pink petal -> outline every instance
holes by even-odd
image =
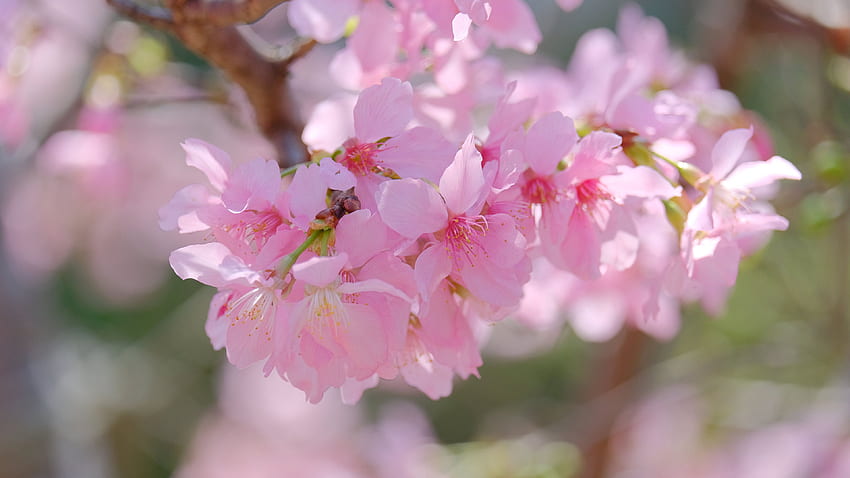
[[[225,245],[215,242],[210,243],[190,245],[173,251],[169,257],[169,262],[172,268],[181,279],[194,279],[207,285],[215,287],[223,287],[228,283],[222,276],[221,265],[226,257],[232,257],[232,253]]]
[[[600,262],[611,269],[620,271],[631,267],[637,258],[640,242],[631,212],[622,207],[614,207],[610,213],[608,221],[601,235],[601,245]]]
[[[587,214],[577,207],[572,214],[564,241],[561,245],[562,265],[566,270],[585,280],[598,278],[600,274],[601,247],[599,235],[596,225]]]
[[[232,292],[228,291],[222,291],[214,295],[211,301],[205,326],[205,331],[210,340],[212,345],[215,350],[219,350],[225,346],[226,341],[227,331],[230,325],[230,320],[225,315],[227,309],[226,306],[228,301],[231,297]]]
[[[722,135],[714,147],[711,154],[712,168],[709,175],[718,180],[725,178],[742,157],[747,145],[753,134],[753,128],[748,129],[737,129],[728,131]]]
[[[366,73],[373,72],[386,71],[396,58],[400,43],[400,35],[396,28],[391,28],[387,26],[397,24],[396,14],[383,2],[367,1],[362,7],[358,26],[348,41],[348,49],[354,52],[362,71]],[[385,133],[381,136],[376,136],[372,139],[366,139],[365,133],[356,128],[358,138],[368,141],[373,141],[381,137],[394,135],[390,133]]]
[[[345,191],[355,186],[356,182],[355,176],[347,168],[328,157],[322,159],[318,166],[319,170],[327,188],[340,191]]]
[[[681,187],[674,187],[666,178],[656,171],[646,166],[629,167],[621,165],[618,169],[619,174],[605,176],[599,179],[616,198],[623,198],[627,196],[632,196],[650,199],[668,199],[681,194]]]
[[[572,120],[557,112],[552,112],[539,119],[528,131],[524,151],[525,159],[534,171],[540,175],[547,175],[555,172],[558,164],[574,146],[579,139]]]
[[[323,287],[338,279],[340,272],[348,261],[348,257],[346,253],[342,253],[332,256],[315,256],[292,266],[292,273],[296,280],[303,281],[314,286]]]
[[[413,117],[413,93],[410,83],[401,81],[395,78],[384,78],[380,84],[365,89],[359,96],[354,109],[354,126],[356,137],[363,142],[373,142],[385,137],[392,137],[401,133]]]
[[[226,350],[228,360],[237,367],[243,368],[259,360],[266,358],[272,353],[273,345],[269,338],[272,332],[269,325],[264,324],[257,329],[253,322],[240,321],[231,323],[227,330]],[[265,335],[267,331],[270,335]]]
[[[424,355],[419,357],[417,361],[406,364],[401,368],[401,373],[406,383],[420,390],[433,400],[445,397],[451,394],[454,375],[453,371],[448,367],[436,362],[432,359]]]
[[[464,13],[457,13],[452,20],[453,41],[461,41],[467,38],[470,28],[472,24],[472,20],[468,14]]]
[[[530,98],[511,103],[507,103],[517,86],[517,82],[513,81],[507,85],[506,91],[497,104],[495,110],[488,123],[488,127],[489,133],[487,141],[487,145],[501,142],[508,134],[521,128],[522,124],[528,120],[535,106],[535,99]]]
[[[453,0],[430,0],[425,2],[421,2],[421,8],[435,25],[442,36],[451,33],[451,23],[458,10],[457,6]]]
[[[340,389],[341,401],[347,405],[354,405],[360,400],[365,390],[376,387],[379,382],[379,378],[377,374],[375,374],[366,379],[361,380],[348,379]]]
[[[187,139],[181,145],[187,155],[186,160],[187,165],[194,167],[202,171],[207,177],[213,187],[219,191],[223,191],[228,178],[228,171],[232,168],[232,163],[228,154],[222,150],[210,144],[198,139]]]
[[[568,222],[562,219],[572,216],[575,205],[574,201],[562,201],[553,205],[543,205],[541,217],[539,224],[539,232],[540,240],[544,255],[554,264],[563,264],[564,260],[561,251],[561,245],[566,237]]]
[[[450,211],[456,214],[467,213],[479,202],[487,191],[482,166],[482,158],[474,142],[474,136],[470,133],[460,151],[456,154],[453,162],[447,167],[440,180],[439,186],[440,192],[444,198]]]
[[[413,302],[412,298],[397,288],[382,280],[378,279],[366,279],[355,282],[346,282],[337,287],[338,292],[345,294],[351,294],[367,292],[375,292],[396,297],[408,302]]]
[[[346,311],[348,316],[348,324],[340,330],[338,339],[348,355],[349,360],[348,375],[358,380],[363,380],[374,374],[378,367],[387,357],[387,342],[386,335],[373,308],[358,304],[345,304]]]
[[[789,223],[787,219],[777,214],[738,214],[736,217],[736,222],[734,227],[734,231],[739,234],[744,233],[753,233],[768,230],[787,230]]]
[[[337,250],[342,251],[348,254],[350,262],[353,267],[359,267],[378,253],[386,249],[388,232],[385,224],[381,221],[381,217],[377,214],[373,214],[368,210],[362,209],[346,215],[339,221],[335,233]]]
[[[439,132],[431,128],[423,127],[415,127],[387,141],[384,146],[379,152],[379,158],[382,163],[403,177],[422,178],[436,183],[451,161],[456,151],[456,147],[442,136]]]
[[[181,233],[188,233],[208,230],[210,225],[198,218],[197,211],[202,207],[214,204],[215,200],[210,194],[208,188],[199,184],[194,184],[186,187],[177,192],[169,203],[159,210],[159,224],[162,229],[168,231],[177,229]]]
[[[714,192],[712,187],[706,194],[688,213],[685,228],[691,231],[713,231],[715,226],[713,217],[714,205]]]
[[[494,3],[492,10],[485,24],[487,29],[491,31],[493,43],[500,48],[512,48],[527,54],[531,54],[535,52],[542,36],[532,11],[523,0],[502,0]]]
[[[347,139],[355,135],[352,116],[356,100],[356,96],[346,93],[342,93],[321,102],[315,106],[303,131],[302,136],[303,142],[313,150],[333,151],[340,147]]]
[[[484,301],[497,306],[511,307],[518,305],[522,295],[522,285],[510,271],[499,267],[496,263],[487,260],[483,260],[475,264],[462,263],[459,272],[467,289],[474,295]]]
[[[436,289],[440,282],[451,273],[452,265],[450,260],[444,249],[440,244],[433,244],[422,252],[417,259],[414,268],[414,272],[419,293],[427,300]]]
[[[340,38],[344,33],[347,21],[351,17],[355,15],[360,4],[360,0],[292,0],[289,4],[287,13],[290,24],[300,36],[312,38],[322,43],[330,43]]]
[[[327,184],[319,167],[312,165],[298,168],[287,192],[290,197],[290,210],[293,216],[297,219],[296,223],[303,228],[313,219],[318,212],[328,207],[327,202]]]
[[[745,191],[772,183],[779,179],[801,180],[801,172],[791,163],[782,157],[774,156],[766,161],[755,161],[742,163],[735,168],[722,183],[724,187]]]
[[[427,311],[424,315],[420,315],[421,330],[420,337],[439,363],[451,367],[459,374],[465,378],[471,374],[477,374],[477,368],[482,364],[477,344],[467,319],[461,312],[447,286],[440,286],[429,300]]]
[[[239,213],[247,209],[250,204],[255,207],[259,207],[258,204],[272,204],[280,190],[281,182],[280,169],[276,162],[260,159],[256,159],[241,166],[234,172],[222,194],[222,200],[225,206],[230,212]]]
[[[526,167],[523,155],[519,150],[510,149],[503,152],[498,160],[485,163],[483,168],[486,181],[494,192],[501,192],[507,190],[517,182]]]
[[[507,214],[490,214],[486,216],[487,224],[487,231],[481,242],[483,249],[486,253],[487,260],[494,261],[499,267],[509,268],[518,263],[525,255],[526,239],[517,229],[514,219]]]
[[[616,168],[611,161],[615,151],[621,145],[621,137],[612,133],[594,131],[580,140],[577,147],[574,160],[567,170],[566,179],[572,182],[577,183],[589,179],[593,179],[616,173]]]
[[[423,234],[438,231],[447,225],[448,216],[442,199],[433,187],[422,181],[410,178],[406,179],[385,181],[379,186],[377,195],[378,207],[381,217],[389,227],[403,236],[412,239],[417,238]]]

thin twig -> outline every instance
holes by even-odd
[[[244,0],[238,3],[205,3],[198,0],[165,0],[166,8],[146,7],[136,4],[131,0],[106,0],[129,17],[173,34],[188,48],[222,71],[228,78],[242,88],[254,110],[256,122],[260,130],[278,151],[278,161],[283,167],[306,161],[308,157],[307,150],[300,138],[303,126],[287,83],[289,64],[312,48],[311,42],[295,47],[291,55],[278,61],[272,61],[259,52],[240,32],[233,23],[257,20],[272,8],[286,0]]]
[[[305,56],[317,45],[317,41],[313,39],[309,39],[294,46],[294,47],[288,57],[282,61],[280,67],[286,70],[288,70],[292,63]]]
[[[221,1],[211,2],[197,1],[187,2],[181,10],[181,21],[192,22],[203,22],[209,25],[223,26],[235,24],[253,23],[264,17],[270,10],[289,0],[244,0],[240,1]]]
[[[605,406],[593,416],[591,427],[586,433],[591,439],[585,442],[582,448],[583,464],[579,477],[584,478],[602,478],[606,476],[610,465],[611,453],[615,432],[614,427],[617,418],[629,402],[634,391],[635,384],[632,379],[639,374],[647,340],[643,333],[635,329],[627,328],[623,332],[619,341],[613,346],[617,349],[601,355],[597,358],[593,368],[599,371],[594,377],[589,385],[589,403],[606,398]]]
[[[134,20],[161,29],[168,30],[175,25],[170,11],[163,7],[139,4],[132,0],[107,0],[105,1],[123,15]]]

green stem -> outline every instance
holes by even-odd
[[[694,187],[698,187],[701,180],[706,177],[705,173],[695,166],[688,163],[672,160],[650,149],[647,150],[654,156],[666,162],[676,168],[682,178]]]
[[[302,244],[291,253],[283,257],[278,265],[277,270],[281,278],[285,278],[301,254],[311,246],[320,235],[326,231],[322,230],[315,230],[310,233]]]
[[[300,163],[293,166],[291,166],[281,171],[281,178],[294,174],[297,170],[300,167],[308,163]]]
[[[654,156],[660,159],[677,168],[678,170],[678,163],[657,152],[647,148],[648,151]]]

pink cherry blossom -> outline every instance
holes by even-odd
[[[736,281],[738,264],[743,254],[737,242],[739,237],[775,230],[785,230],[788,224],[786,219],[768,210],[757,201],[758,188],[768,185],[779,179],[800,179],[800,173],[790,162],[776,155],[766,161],[739,161],[745,156],[746,148],[752,136],[752,128],[727,131],[718,141],[711,153],[713,166],[710,172],[698,179],[697,186],[704,194],[689,212],[682,236],[682,256],[686,275],[692,282],[683,282],[686,295],[691,297],[698,296],[706,308],[714,314],[721,312],[727,294]]]
[[[525,240],[518,230],[512,217],[503,213],[489,214],[484,209],[488,189],[481,165],[482,159],[474,144],[474,138],[470,135],[440,179],[439,192],[423,181],[412,179],[393,180],[382,184],[378,194],[378,210],[389,227],[412,241],[427,233],[432,238],[417,259],[415,269],[420,291],[427,299],[445,277],[451,277],[481,300],[500,306],[512,306],[517,304],[521,296],[521,285],[527,273],[528,258],[525,254]]]

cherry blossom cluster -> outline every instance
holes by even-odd
[[[169,259],[176,274],[217,288],[205,327],[215,348],[226,348],[228,360],[240,368],[262,360],[266,375],[275,372],[317,402],[333,386],[351,403],[381,379],[401,378],[434,399],[450,394],[454,376],[478,375],[480,327],[515,315],[530,323],[549,324],[566,308],[588,339],[603,339],[627,320],[661,338],[675,334],[679,302],[699,299],[710,312],[719,310],[735,280],[740,258],[760,244],[770,231],[787,228],[787,221],[769,208],[770,185],[779,179],[799,179],[800,172],[784,158],[769,155],[769,148],[730,94],[718,89],[709,70],[689,63],[668,48],[662,26],[633,9],[625,11],[617,34],[603,30],[589,32],[580,42],[574,61],[565,72],[546,68],[516,73],[514,81],[504,80],[488,111],[482,98],[462,101],[479,87],[475,75],[446,75],[464,84],[448,89],[441,82],[439,47],[431,39],[461,49],[473,33],[487,36],[497,45],[532,51],[537,42],[522,18],[531,11],[521,2],[391,2],[350,2],[350,13],[324,7],[327,2],[294,0],[290,10],[292,25],[327,42],[341,36],[349,16],[359,9],[359,24],[339,55],[353,54],[364,65],[357,35],[396,34],[409,49],[392,44],[392,57],[375,59],[369,75],[352,75],[366,86],[353,101],[337,98],[317,105],[303,136],[312,161],[282,171],[274,161],[256,159],[238,166],[219,148],[193,138],[183,143],[188,165],[203,171],[209,183],[184,187],[161,212],[161,227],[185,233],[204,231],[208,241],[175,250]],[[411,84],[396,55],[401,48],[406,66],[422,51],[436,82]],[[439,103],[468,117],[485,116],[486,129],[461,121],[441,121],[430,106]],[[340,15],[321,32],[311,20],[332,13]],[[523,27],[512,30],[499,20],[503,8]],[[424,35],[414,35],[414,25],[427,25]],[[457,63],[473,70],[465,57]]]

